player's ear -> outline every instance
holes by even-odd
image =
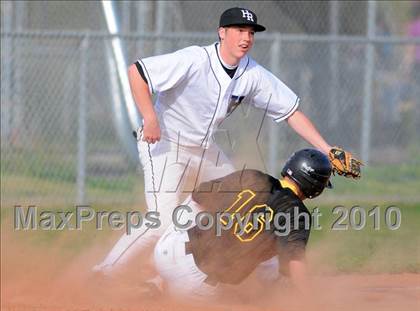
[[[219,27],[218,31],[219,39],[220,41],[224,40],[226,33],[226,28],[222,27]]]

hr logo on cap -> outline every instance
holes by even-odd
[[[242,17],[248,19],[246,20],[254,22],[253,18],[253,14],[251,13],[247,10],[241,10],[241,11],[243,15]]]
[[[228,27],[245,25],[246,26],[251,26],[255,32],[265,31],[265,27],[257,23],[258,18],[254,12],[248,9],[244,8],[238,8],[236,7],[228,9],[222,13],[219,23],[219,27]]]

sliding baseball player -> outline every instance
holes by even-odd
[[[235,285],[242,282],[263,263],[273,258],[279,260],[278,269],[289,275],[297,288],[303,292],[308,292],[306,276],[305,249],[310,235],[311,217],[302,200],[318,197],[326,187],[331,188],[330,179],[332,167],[328,157],[320,151],[313,149],[303,149],[293,154],[284,166],[281,180],[256,170],[248,170],[238,171],[221,178],[200,184],[192,194],[190,202],[177,208],[176,215],[181,208],[189,212],[189,207],[208,212],[212,216],[190,218],[186,213],[171,225],[158,242],[155,251],[156,266],[165,283],[165,287],[170,295],[174,297],[198,300],[216,296],[223,291],[223,284]]]

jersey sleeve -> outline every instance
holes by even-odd
[[[272,118],[277,122],[287,119],[298,107],[299,103],[299,97],[285,84],[270,72],[262,67],[258,65],[257,77],[257,87],[250,102],[256,107],[265,110],[268,116]]]
[[[294,260],[300,260],[304,259],[305,255],[306,245],[309,238],[309,230],[304,229],[304,222],[301,218],[299,221],[299,227],[297,230],[293,230],[288,237],[286,245],[284,252],[285,252],[285,257],[287,261]]]
[[[190,76],[192,74],[194,66],[199,60],[199,56],[200,48],[195,46],[176,51],[173,53],[150,57],[138,60],[136,64],[140,65],[143,70],[150,92],[153,93],[164,92],[174,87]]]
[[[273,223],[275,230],[279,232],[277,239],[278,254],[282,266],[287,266],[288,262],[292,260],[304,260],[306,245],[309,239],[310,231],[312,223],[311,214],[302,202],[296,197],[291,195],[291,190],[287,189],[283,189],[276,192],[269,198],[268,205],[274,209],[276,213],[281,213],[281,217],[278,218],[278,227],[276,227],[276,223]]]

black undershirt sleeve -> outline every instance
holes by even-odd
[[[281,233],[286,234],[278,237],[277,242],[278,240],[278,256],[280,263],[280,272],[287,275],[289,273],[288,269],[290,260],[296,260],[301,261],[305,259],[305,253],[306,245],[309,239],[311,225],[311,216],[308,210],[298,198],[288,189],[283,189],[277,192],[270,198],[268,205],[275,209],[278,212],[282,212],[289,216],[289,223],[286,222],[285,217],[279,218],[281,227],[288,226],[289,232],[287,233],[283,230],[277,230]]]
[[[143,69],[138,61],[136,61],[135,64],[140,75],[145,82],[147,85],[148,83],[144,73]]]

